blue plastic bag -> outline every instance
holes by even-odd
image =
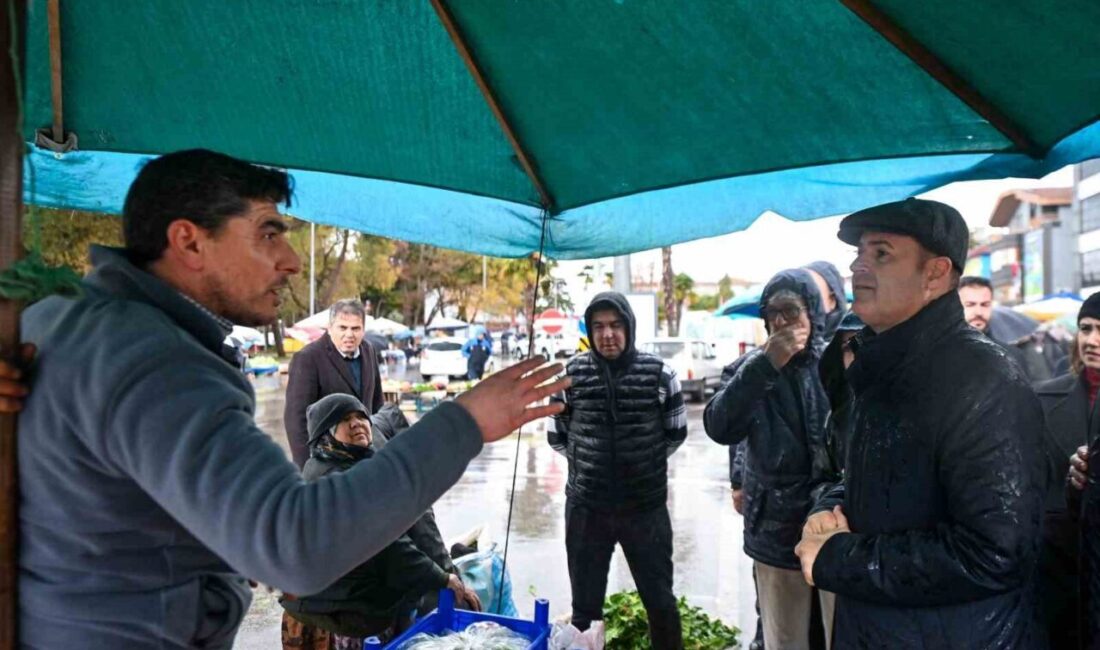
[[[453,560],[463,582],[477,593],[485,612],[511,617],[519,617],[512,595],[512,587],[510,576],[504,572],[503,556],[497,551],[495,543],[489,550],[462,556]],[[503,588],[501,588],[501,578],[503,574]]]

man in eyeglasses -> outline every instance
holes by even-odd
[[[744,550],[754,561],[765,649],[805,650],[811,647],[810,632],[811,608],[815,606],[811,587],[803,580],[794,550],[811,503],[811,475],[813,454],[825,454],[824,429],[830,407],[818,374],[826,321],[820,292],[811,274],[801,268],[779,272],[765,287],[760,306],[769,335],[766,345],[741,357],[723,372],[723,386],[706,407],[704,422],[707,435],[720,444],[735,445],[745,440],[745,458],[741,475],[742,513],[744,517]],[[832,627],[832,596],[822,593],[821,603],[826,632]]]

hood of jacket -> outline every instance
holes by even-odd
[[[592,344],[590,349],[594,358],[601,362],[617,368],[626,366],[632,361],[636,353],[635,346],[635,340],[636,320],[632,308],[624,295],[614,291],[608,291],[597,294],[586,309],[584,315],[585,326]],[[599,353],[594,338],[594,331],[591,320],[594,312],[608,309],[612,309],[618,312],[626,324],[626,342],[623,353],[616,360],[609,360]]]
[[[837,330],[841,321],[848,312],[849,306],[845,290],[844,280],[836,266],[826,261],[815,261],[803,267],[814,272],[823,277],[836,301],[836,307],[825,315],[826,323],[824,338],[826,342],[831,341]]]
[[[823,350],[825,339],[826,317],[818,288],[812,276],[805,269],[789,269],[777,273],[766,285],[761,296],[760,309],[762,315],[768,302],[776,293],[785,290],[792,291],[801,297],[805,303],[811,325],[811,334],[808,349],[819,356]]]

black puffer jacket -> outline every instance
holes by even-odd
[[[569,471],[566,493],[569,498],[596,508],[614,508],[618,510],[643,510],[663,505],[667,498],[667,464],[668,446],[659,394],[663,361],[654,355],[637,352],[634,346],[635,318],[629,304],[620,293],[606,292],[597,295],[586,311],[585,317],[589,332],[593,331],[590,320],[594,311],[611,308],[619,311],[627,325],[627,345],[622,355],[613,361],[603,358],[595,349],[574,358],[567,364],[567,373],[573,382],[566,394],[570,422],[566,447]]]
[[[736,361],[723,374],[729,379],[707,405],[703,419],[707,435],[720,444],[735,445],[745,439],[744,467],[741,486],[744,491],[744,548],[749,557],[769,565],[789,569],[798,569],[800,565],[793,551],[800,538],[802,525],[811,505],[811,473],[814,455],[825,453],[823,436],[828,404],[818,373],[824,326],[824,317],[817,288],[808,272],[799,269],[780,272],[766,286],[762,296],[762,305],[779,290],[790,289],[799,294],[809,307],[812,335],[808,349],[795,357],[780,371],[776,370],[762,349],[753,350]]]
[[[814,564],[813,577],[818,588],[837,594],[834,649],[869,648],[957,650],[980,648],[984,650],[1044,648],[1045,642],[1036,615],[1034,592],[1046,476],[1042,409],[1019,368],[1008,359],[1004,350],[965,323],[958,295],[953,291],[930,304],[911,319],[877,336],[867,329],[859,334],[855,361],[847,373],[855,394],[852,435],[847,452],[845,481],[818,503],[819,509],[842,503],[853,533],[839,534],[825,542]]]

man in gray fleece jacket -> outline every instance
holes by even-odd
[[[457,479],[484,444],[558,408],[525,406],[562,389],[562,382],[540,386],[561,367],[535,371],[539,360],[498,373],[452,403],[439,406],[368,462],[325,480],[305,484],[282,450],[255,425],[253,389],[221,345],[231,322],[257,326],[275,319],[280,289],[300,266],[285,237],[286,225],[276,206],[290,200],[288,175],[204,150],[173,153],[147,163],[131,187],[123,210],[125,249],[93,248],[93,269],[79,298],[49,298],[25,311],[22,332],[39,348],[30,391],[20,418],[19,474],[21,494],[20,645],[25,648],[229,648],[251,598],[246,577],[298,595],[318,592],[398,538]]]

